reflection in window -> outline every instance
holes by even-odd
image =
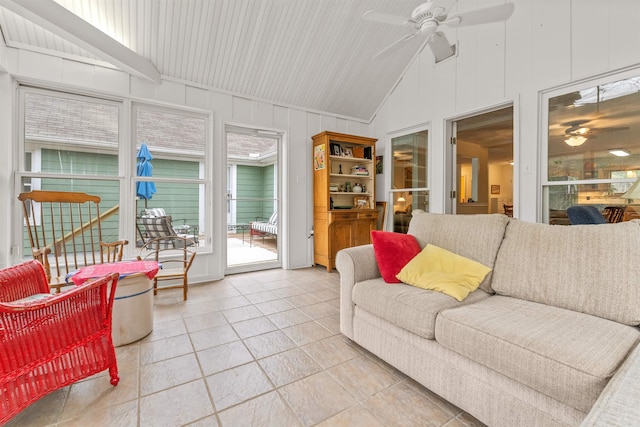
[[[549,98],[549,109],[547,181],[544,191],[546,207],[544,213],[554,214],[576,204],[593,204],[599,206],[628,204],[621,196],[634,181],[640,168],[640,77],[633,77]]]
[[[406,201],[408,193],[404,192],[392,193],[394,196],[395,204],[393,214],[393,232],[406,233],[408,232],[409,224],[413,214],[413,209]],[[428,191],[415,190],[410,193],[413,201],[419,200],[428,207],[429,194]],[[414,208],[418,210],[418,207]]]
[[[394,231],[406,233],[412,210],[417,209],[428,211],[427,170],[427,154],[428,131],[424,130],[412,134],[396,137],[391,140],[393,153],[392,172],[392,189],[391,194],[394,217]]]

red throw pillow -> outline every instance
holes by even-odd
[[[388,283],[402,283],[396,276],[408,262],[414,258],[421,250],[419,244],[413,235],[375,230],[371,230],[371,237],[374,251],[379,270],[383,279]]]

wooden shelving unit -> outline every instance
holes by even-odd
[[[334,268],[336,253],[341,249],[370,243],[370,231],[376,227],[378,213],[375,209],[375,147],[376,139],[332,132],[323,132],[313,137],[314,195],[314,263],[325,266],[329,272]]]

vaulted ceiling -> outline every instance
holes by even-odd
[[[0,28],[6,46],[45,52],[89,62],[106,63],[126,70],[132,64],[157,75],[277,104],[334,114],[365,121],[370,120],[420,50],[423,40],[417,36],[383,59],[372,59],[378,51],[412,31],[410,26],[397,26],[364,21],[361,16],[369,9],[407,17],[424,0],[54,0],[0,0]],[[57,14],[58,5],[95,27],[67,24],[66,32],[50,28],[51,17]],[[120,63],[112,57],[100,38],[104,33],[130,50],[138,57]],[[72,32],[81,27],[79,36],[74,37]],[[31,13],[21,13],[22,8],[31,8]]]

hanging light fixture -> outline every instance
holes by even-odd
[[[581,135],[571,135],[563,141],[570,146],[575,147],[579,146],[585,143],[587,139],[587,138]]]

